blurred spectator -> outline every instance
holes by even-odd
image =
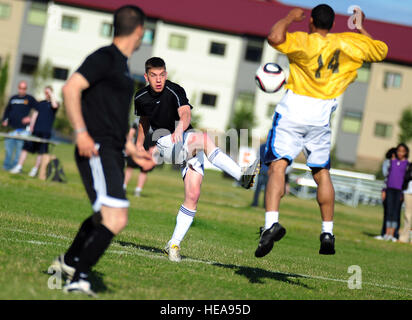
[[[392,159],[386,183],[386,207],[387,211],[386,226],[386,232],[384,236],[385,240],[397,241],[395,230],[399,228],[400,216],[403,197],[402,189],[404,178],[408,164],[409,149],[403,142],[397,146],[396,159]]]
[[[384,239],[384,236],[386,232],[386,219],[387,215],[386,204],[386,182],[391,162],[392,159],[396,159],[396,148],[394,147],[390,149],[389,149],[386,154],[382,166],[382,173],[384,177],[385,187],[382,191],[382,197],[383,213],[384,213],[383,217],[383,221],[381,230],[381,234],[375,237],[375,239],[382,240]]]
[[[31,109],[34,108],[37,102],[32,96],[27,94],[27,83],[24,81],[20,81],[18,85],[18,94],[12,96],[7,105],[2,120],[2,126],[7,127],[11,127],[13,130],[7,134],[14,136],[18,135],[23,136],[29,135],[29,131],[26,128],[30,122],[29,114]],[[9,138],[5,140],[5,157],[3,165],[4,170],[9,170],[16,166],[24,143],[23,140]]]
[[[265,190],[266,185],[268,180],[268,176],[267,171],[268,173],[268,167],[265,163],[261,162],[261,167],[259,172],[257,184],[254,193],[254,197],[251,206],[255,207],[258,206],[259,198],[260,193],[262,189]],[[264,159],[264,156],[266,143],[262,143],[259,150],[259,155],[260,159]],[[264,197],[264,202],[262,203],[265,203],[265,199]],[[264,196],[266,194],[264,191]]]
[[[412,173],[412,163],[409,163],[404,179],[403,186],[405,208],[403,229],[402,230],[399,237],[399,241],[405,243],[412,242],[412,235],[411,237],[412,229]]]
[[[251,205],[253,207],[258,207],[259,197],[261,190],[265,191],[267,182],[268,180],[268,167],[265,163],[261,162],[261,167],[259,172],[257,184],[255,189],[253,201]],[[289,166],[288,166],[285,172],[285,194],[289,194],[290,192],[289,181],[289,174],[293,167]],[[265,151],[266,143],[262,143],[260,147],[259,152],[260,159],[263,159]],[[265,204],[266,196],[266,192],[264,192],[264,198],[263,207]]]
[[[30,125],[30,131],[32,132],[32,136],[43,139],[50,139],[53,124],[55,119],[55,115],[59,106],[59,105],[54,96],[52,86],[48,86],[44,88],[45,100],[39,102],[35,107],[36,111],[33,115]],[[28,152],[33,153],[37,153],[39,154],[37,158],[36,163],[29,173],[29,176],[34,177],[36,176],[42,160],[43,156],[48,153],[48,143],[42,143],[30,141],[24,141],[23,150],[19,158],[18,164],[9,172],[16,174],[21,172],[24,163],[27,157]]]
[[[153,171],[154,167],[149,170],[145,170],[135,162],[133,160],[130,156],[127,156],[126,161],[126,166],[124,180],[123,188],[126,190],[133,173],[133,169],[140,168],[140,172],[138,178],[136,187],[134,191],[134,196],[140,197],[142,191],[147,179],[148,172]],[[155,147],[156,143],[152,138],[152,134],[148,133],[145,138],[144,144],[144,148],[151,153]],[[134,142],[136,145],[139,120],[137,117],[130,129],[128,135]]]

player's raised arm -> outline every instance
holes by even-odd
[[[358,8],[354,8],[354,16],[353,23],[356,29],[362,36],[358,36],[356,32],[354,33],[345,33],[345,37],[354,38],[352,39],[347,39],[352,47],[359,49],[355,52],[358,52],[361,57],[362,61],[375,62],[382,61],[386,57],[388,50],[388,46],[382,41],[374,39],[366,30],[364,27],[365,14]],[[351,36],[355,34],[355,37]],[[359,19],[359,21],[356,20]]]
[[[88,133],[82,113],[81,108],[81,98],[82,92],[89,87],[89,83],[79,72],[75,72],[64,85],[62,90],[67,114],[76,135],[76,142],[81,156],[90,157],[98,154],[94,141]]]
[[[353,17],[353,23],[357,31],[362,34],[372,39],[374,38],[366,31],[366,30],[363,25],[363,23],[365,19],[365,15],[363,11],[360,8],[356,7],[353,11],[354,16]]]
[[[290,25],[294,22],[302,22],[305,18],[305,14],[303,9],[299,8],[294,8],[289,12],[287,16],[278,21],[271,29],[269,34],[267,38],[268,42],[271,46],[276,46],[282,44],[286,39],[286,33]]]

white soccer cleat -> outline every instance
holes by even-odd
[[[48,273],[58,272],[63,275],[67,277],[70,281],[73,277],[76,269],[68,265],[64,262],[64,254],[62,254],[56,258],[51,265],[48,270]]]
[[[21,173],[22,169],[23,168],[19,165],[16,165],[16,166],[12,168],[9,172],[12,174],[16,174]]]
[[[164,249],[164,253],[168,256],[169,260],[175,262],[179,262],[181,261],[180,248],[178,245],[171,245],[169,242]]]
[[[91,286],[89,282],[85,280],[79,279],[81,280],[71,282],[63,287],[63,292],[68,293],[83,293],[95,298],[97,297],[96,293],[91,290]]]
[[[28,176],[30,177],[34,177],[36,176],[38,172],[38,168],[37,167],[33,167],[29,173]]]

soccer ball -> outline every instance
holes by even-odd
[[[286,81],[285,73],[279,65],[275,63],[267,63],[260,66],[257,70],[255,76],[255,80],[258,87],[263,91],[267,93],[274,93],[280,90]]]

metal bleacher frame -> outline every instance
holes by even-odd
[[[360,204],[369,205],[379,205],[382,203],[381,194],[382,189],[384,186],[384,182],[376,179],[374,175],[336,169],[331,169],[330,172],[335,191],[335,197],[336,201],[352,207],[356,207]],[[303,164],[297,163],[292,163],[292,170],[289,175],[290,188],[290,192],[297,197],[307,199],[311,199],[316,197],[316,184],[312,177],[310,168]]]

